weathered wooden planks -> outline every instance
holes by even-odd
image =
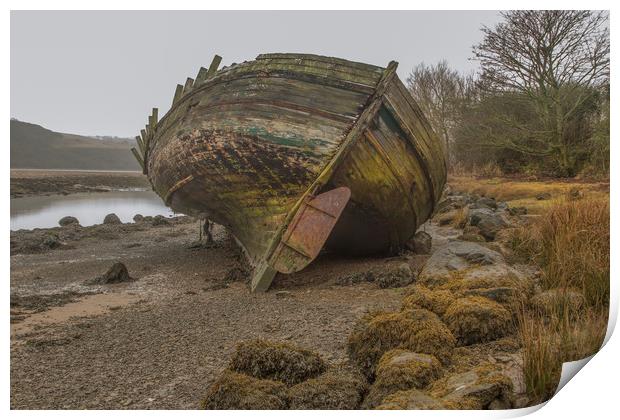
[[[328,57],[294,54],[269,54],[259,56],[256,61],[238,64],[216,71],[222,58],[215,57],[208,69],[201,68],[196,77],[177,87],[171,108],[159,122],[155,111],[138,144],[145,161],[145,171],[158,194],[175,210],[200,217],[206,217],[228,227],[244,248],[251,262],[257,269],[253,286],[261,290],[267,288],[275,272],[273,267],[299,270],[315,257],[316,243],[311,254],[282,260],[273,251],[287,249],[285,231],[294,220],[299,220],[307,198],[337,188],[346,188],[351,194],[349,202],[336,225],[316,230],[331,248],[356,252],[397,251],[430,214],[445,180],[445,164],[440,143],[417,106],[395,74],[396,62],[384,68]],[[308,243],[299,236],[289,246],[298,247]]]

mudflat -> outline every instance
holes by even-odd
[[[402,298],[400,289],[381,289],[375,283],[341,281],[373,267],[385,268],[407,263],[416,271],[426,258],[414,255],[391,258],[346,259],[323,256],[306,270],[291,276],[278,276],[268,293],[252,294],[247,285],[247,268],[237,246],[221,226],[215,227],[215,243],[208,246],[198,243],[201,222],[188,217],[177,217],[164,220],[122,224],[104,224],[87,227],[76,225],[47,229],[11,231],[11,407],[15,409],[106,408],[197,408],[208,387],[227,365],[229,357],[240,341],[258,337],[293,343],[319,351],[330,362],[346,360],[346,340],[355,323],[366,311],[374,309],[398,309]],[[59,187],[80,178],[83,185],[93,185],[105,180],[140,178],[132,174],[71,173],[43,177]],[[106,272],[116,262],[125,263],[132,281],[116,284],[93,284],[92,280]],[[43,182],[39,176],[27,177],[22,174],[21,179],[32,180],[32,185]],[[57,187],[39,187],[38,193]]]

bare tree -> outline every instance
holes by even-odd
[[[452,138],[452,132],[458,121],[460,108],[465,94],[465,80],[457,71],[450,69],[447,62],[442,60],[435,65],[428,66],[422,63],[415,67],[407,78],[408,87],[412,95],[420,106],[436,131],[442,139],[445,145],[448,158],[450,158]]]
[[[496,146],[510,149],[537,156],[548,156],[556,159],[562,175],[573,176],[576,170],[576,158],[580,140],[567,131],[581,115],[600,87],[609,81],[609,32],[607,24],[608,16],[606,12],[576,11],[511,11],[502,13],[505,21],[492,28],[483,27],[484,40],[474,48],[474,57],[481,62],[482,70],[481,81],[493,92],[517,92],[532,100],[540,123],[534,133],[528,125],[520,124],[515,119],[504,121],[520,131],[528,140],[528,144],[520,144],[509,138],[495,137]]]

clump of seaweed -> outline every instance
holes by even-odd
[[[458,299],[449,306],[443,318],[450,330],[458,340],[459,345],[467,345],[495,340],[514,332],[515,328],[511,313],[505,308],[493,300],[483,297],[473,296],[464,298]]]
[[[293,386],[289,389],[288,393],[289,409],[317,409],[326,410],[345,409],[350,410],[359,408],[364,396],[367,391],[367,383],[363,375],[351,368],[338,367],[327,370],[324,374]]]
[[[377,312],[368,314],[359,321],[348,340],[348,352],[351,360],[355,361],[365,375],[370,378],[374,377],[376,365],[385,352],[397,348],[433,355],[443,363],[448,363],[456,341],[453,335],[443,322],[433,313],[424,309],[412,309],[399,312]]]
[[[405,297],[403,301],[403,309],[412,309],[417,307],[429,310],[441,316],[445,313],[446,309],[453,303],[456,298],[452,292],[448,290],[440,290],[442,289],[433,290],[421,285],[414,285],[406,290]]]
[[[204,399],[201,404],[201,409],[227,410],[225,409],[242,409],[263,410],[284,409],[287,407],[286,394],[286,386],[281,382],[254,378],[246,375],[226,370],[217,381],[210,386]]]
[[[327,365],[318,353],[286,343],[276,343],[258,339],[239,344],[230,361],[229,368],[234,371],[263,379],[270,379],[283,382],[289,385],[296,384],[319,375],[327,369]]]
[[[407,350],[399,349],[395,349],[389,351],[382,356],[378,364],[376,372],[375,380],[364,402],[364,408],[372,408],[381,404],[385,397],[401,390],[407,390],[413,388],[424,388],[439,376],[441,365],[439,361],[433,356],[426,354],[415,353]]]

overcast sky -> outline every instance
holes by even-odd
[[[161,12],[92,11],[80,12],[54,11],[40,12],[19,11],[11,13],[11,117],[39,124],[56,131],[89,135],[135,136],[143,126],[152,107],[159,107],[161,116],[169,109],[176,83],[184,83],[187,76],[194,78],[200,66],[207,67],[215,53],[223,57],[222,66],[253,59],[262,52],[300,52],[334,56],[384,66],[392,59],[400,62],[398,73],[403,82],[411,69],[421,62],[431,64],[443,59],[460,71],[469,72],[477,68],[477,62],[469,60],[472,46],[481,40],[481,25],[492,26],[501,19],[496,11],[438,11],[334,12],[330,11],[302,12],[165,11]]]

